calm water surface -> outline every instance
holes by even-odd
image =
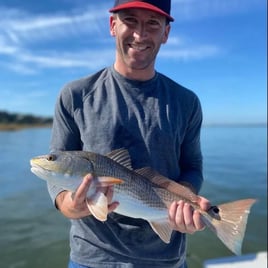
[[[67,264],[69,251],[68,239],[69,221],[59,214],[53,207],[44,182],[30,172],[29,159],[36,155],[47,153],[50,136],[50,129],[29,129],[16,132],[0,132],[0,147],[1,151],[0,174],[0,267],[7,268],[65,268]],[[266,192],[267,186],[266,178],[267,174],[267,141],[266,128],[262,127],[251,128],[241,127],[204,127],[202,133],[202,144],[204,159],[204,171],[205,181],[201,194],[210,199],[212,203],[217,204],[243,198],[253,197],[258,199],[258,203],[253,207],[249,219],[243,246],[243,253],[252,253],[260,251],[267,251],[267,196]],[[201,268],[204,260],[219,257],[233,255],[209,230],[189,236],[188,243],[189,252],[188,257],[189,268]]]

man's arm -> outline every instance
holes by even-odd
[[[63,150],[82,150],[80,132],[74,117],[74,112],[76,108],[75,103],[75,99],[71,90],[72,86],[67,84],[61,92],[57,100],[53,121],[52,134],[50,145],[50,151]],[[65,191],[65,190],[55,185],[48,183],[48,190],[52,200],[57,208],[58,208],[65,217],[74,219],[81,218],[90,215],[90,212],[86,204],[87,192],[93,177],[89,173],[75,192]],[[113,192],[111,186],[101,190],[107,195],[108,202],[111,202]],[[116,207],[118,203],[113,203],[108,206],[109,211],[113,211]]]

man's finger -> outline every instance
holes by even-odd
[[[73,201],[76,202],[81,203],[85,201],[87,194],[89,188],[92,180],[93,180],[93,178],[92,174],[87,174],[83,179],[82,183],[80,185],[77,189],[76,191],[72,196]]]
[[[201,217],[200,213],[198,211],[194,211],[193,215],[193,219],[195,227],[197,231],[201,231],[205,229],[205,225],[202,220]]]
[[[108,211],[111,212],[115,210],[119,205],[119,202],[114,202],[108,205]]]
[[[196,230],[194,225],[193,214],[193,208],[189,205],[191,204],[185,203],[183,208],[183,212],[185,225],[185,229],[187,233],[191,233],[190,234],[195,232]]]
[[[200,200],[199,205],[202,210],[207,211],[211,206],[211,205],[208,199],[207,199],[203,197],[201,197]]]

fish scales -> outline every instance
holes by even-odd
[[[194,209],[199,211],[205,225],[233,252],[238,255],[240,254],[248,217],[251,206],[257,201],[254,199],[243,199],[211,207],[208,211],[202,211],[198,205],[199,197],[193,193],[190,189],[167,178],[161,175],[157,172],[147,167],[137,170],[133,170],[131,166],[131,160],[128,153],[125,149],[119,149],[111,152],[105,156],[94,152],[76,151],[61,151],[46,155],[35,157],[30,160],[32,172],[39,177],[72,192],[76,191],[86,174],[92,173],[94,176],[89,188],[86,202],[91,213],[98,220],[105,221],[108,216],[108,201],[106,196],[99,189],[99,187],[113,186],[114,190],[113,201],[119,201],[119,205],[114,212],[130,217],[144,219],[149,223],[153,230],[163,242],[169,243],[172,235],[173,230],[170,225],[168,217],[168,208],[173,201],[183,200],[189,203]]]
[[[143,202],[147,205],[151,207],[166,208],[165,204],[161,200],[152,187],[152,183],[146,178],[140,174],[122,165],[107,157],[100,155],[95,155],[94,172],[95,176],[107,176],[124,179],[124,183],[114,185],[114,194],[121,194],[119,193],[124,192],[129,196],[139,201]]]

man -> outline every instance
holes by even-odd
[[[195,192],[199,192],[202,182],[202,158],[200,148],[200,132],[202,116],[199,100],[194,93],[155,71],[155,60],[161,45],[167,42],[170,29],[170,22],[174,20],[170,15],[170,0],[156,0],[136,1],[116,0],[114,6],[110,11],[110,32],[116,43],[116,52],[114,65],[104,69],[95,74],[67,84],[62,91],[56,105],[51,144],[51,150],[82,150],[105,154],[115,149],[125,148],[129,151],[134,169],[149,166],[165,176],[187,186]],[[191,234],[204,228],[199,213],[193,211],[187,203],[174,201],[168,210],[167,216],[174,230],[170,243],[166,244],[159,239],[145,220],[129,218],[113,212],[119,204],[115,201],[111,203],[113,192],[112,188],[102,189],[110,200],[109,209],[110,213],[106,222],[100,222],[91,215],[86,205],[86,194],[93,176],[89,174],[74,194],[52,185],[48,185],[50,194],[58,209],[67,217],[71,219],[70,244],[71,250],[69,267],[133,267],[144,268],[148,267],[179,268],[186,267],[186,250],[185,233]],[[209,201],[201,196],[200,207],[205,210],[209,208]]]

